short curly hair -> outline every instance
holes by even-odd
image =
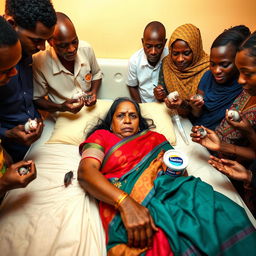
[[[18,36],[16,32],[15,32],[11,26],[4,18],[0,16],[0,47],[8,46],[12,46],[16,44],[18,41]]]
[[[5,13],[8,15],[12,16],[17,24],[19,26],[25,29],[31,30],[35,29],[37,21],[38,22],[39,21],[45,25],[46,27],[50,28],[55,25],[57,20],[55,11],[53,6],[50,0],[6,0],[5,9]]]

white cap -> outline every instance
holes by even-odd
[[[174,149],[173,149],[166,151],[163,157],[163,160],[166,166],[173,170],[179,171],[183,170],[187,167],[188,163],[188,159],[186,155],[183,153]]]

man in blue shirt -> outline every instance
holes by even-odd
[[[56,14],[50,0],[6,0],[5,13],[4,17],[12,26],[18,35],[22,46],[22,58],[16,66],[18,74],[12,77],[9,82],[0,86],[0,138],[5,149],[12,157],[15,162],[20,161],[24,156],[31,144],[39,138],[42,132],[43,126],[41,121],[36,130],[30,133],[25,133],[24,125],[28,120],[41,117],[34,106],[33,99],[32,61],[32,55],[41,50],[45,50],[45,41],[52,36],[56,22]]]
[[[4,18],[0,16],[0,86],[4,85],[9,82],[11,78],[17,74],[16,65],[20,60],[22,55],[21,49],[21,45],[16,32],[12,28],[8,22],[6,22]],[[0,203],[2,198],[8,190],[18,188],[25,187],[31,181],[36,178],[36,169],[34,163],[31,161],[21,161],[12,165],[11,159],[6,154],[0,143]],[[29,173],[22,175],[17,172],[17,169],[22,168],[29,168]]]

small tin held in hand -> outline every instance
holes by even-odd
[[[205,129],[203,127],[199,127],[201,128],[198,128],[197,132],[200,134],[200,138],[202,138],[206,137],[207,133]]]
[[[30,168],[27,166],[25,167],[23,166],[21,167],[17,170],[20,176],[22,176],[28,174],[30,172]]]
[[[230,119],[234,121],[239,122],[241,119],[238,111],[234,110],[229,110],[228,113],[229,120]]]
[[[83,97],[85,101],[90,100],[91,100],[92,96],[89,94],[85,93]]]
[[[196,99],[201,101],[205,98],[202,97],[204,96],[200,94],[196,94],[192,97],[195,101]]]
[[[29,120],[25,123],[24,128],[26,133],[29,133],[36,130],[38,125],[37,119],[27,119]]]
[[[174,92],[169,93],[167,97],[168,99],[172,101],[176,101],[178,99],[179,95],[180,94],[176,91],[172,91]]]
[[[84,97],[85,95],[86,94],[82,91],[78,91],[76,92],[72,95],[72,99],[74,99],[78,100]]]

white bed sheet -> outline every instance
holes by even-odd
[[[40,141],[33,145],[32,150],[28,153],[27,158],[35,161],[37,169],[37,178],[24,189],[18,189],[10,191],[1,206],[0,213],[0,255],[11,256],[64,256],[68,255],[85,256],[99,256],[106,255],[104,231],[102,227],[97,205],[94,199],[84,192],[77,180],[77,169],[80,159],[77,146],[58,144],[46,144],[42,143],[50,136],[52,126],[52,122],[47,122],[43,135]],[[64,186],[64,174],[70,170],[74,170],[74,178],[72,184],[67,187]]]

